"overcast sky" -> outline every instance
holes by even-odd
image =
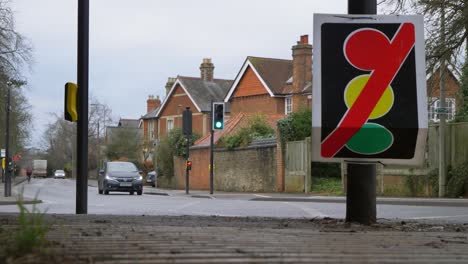
[[[234,79],[246,56],[254,56],[291,59],[291,48],[299,39],[299,35],[308,34],[312,42],[313,13],[346,13],[348,0],[237,0],[233,1],[209,0],[172,0],[168,1],[150,0],[90,0],[90,69],[89,94],[110,107],[116,120],[120,117],[137,119],[146,113],[146,100],[149,95],[158,95],[163,99],[165,95],[165,85],[167,78],[179,75],[199,77],[199,64],[203,58],[210,57],[215,65],[214,78]],[[77,0],[12,0],[11,6],[15,13],[17,30],[28,38],[34,47],[34,62],[31,72],[24,72],[28,82],[26,92],[34,115],[34,135],[31,145],[37,147],[46,125],[51,119],[51,112],[59,113],[63,111],[64,84],[69,81],[76,82],[77,32]]]

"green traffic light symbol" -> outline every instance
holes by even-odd
[[[215,127],[218,128],[222,128],[222,122],[218,121],[215,123]]]

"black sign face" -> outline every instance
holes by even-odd
[[[341,23],[323,21],[315,34],[320,38],[319,50],[315,50],[317,44],[314,39],[314,96],[319,95],[320,99],[314,98],[314,133],[320,132],[320,137],[316,137],[320,143],[320,159],[343,159],[384,160],[411,160],[415,158],[421,126],[420,118],[428,113],[424,108],[425,102],[421,102],[420,88],[418,88],[420,81],[417,77],[418,67],[417,52],[416,37],[416,27],[413,22],[403,21],[399,22],[394,19],[393,23],[368,23],[348,21]],[[317,67],[315,55],[320,61]],[[425,97],[425,85],[423,89]]]

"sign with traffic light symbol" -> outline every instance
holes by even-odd
[[[425,141],[427,130],[427,99],[426,94],[423,25],[423,17],[417,16],[327,15],[319,14],[314,16],[313,99],[312,135],[313,145],[312,159],[316,161],[354,161],[381,162],[385,164],[400,164],[417,165],[423,163]]]
[[[224,103],[223,103],[215,102],[217,103],[213,103],[213,108],[212,125],[212,129],[215,130],[222,130],[224,127]]]

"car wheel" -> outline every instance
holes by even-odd
[[[132,191],[131,190],[130,195],[134,195],[134,191]]]
[[[103,191],[100,189],[98,189],[98,194],[103,194]]]
[[[108,189],[107,191],[106,189],[104,192],[105,195],[108,195],[109,193]]]
[[[137,195],[142,195],[142,191],[137,191]]]

